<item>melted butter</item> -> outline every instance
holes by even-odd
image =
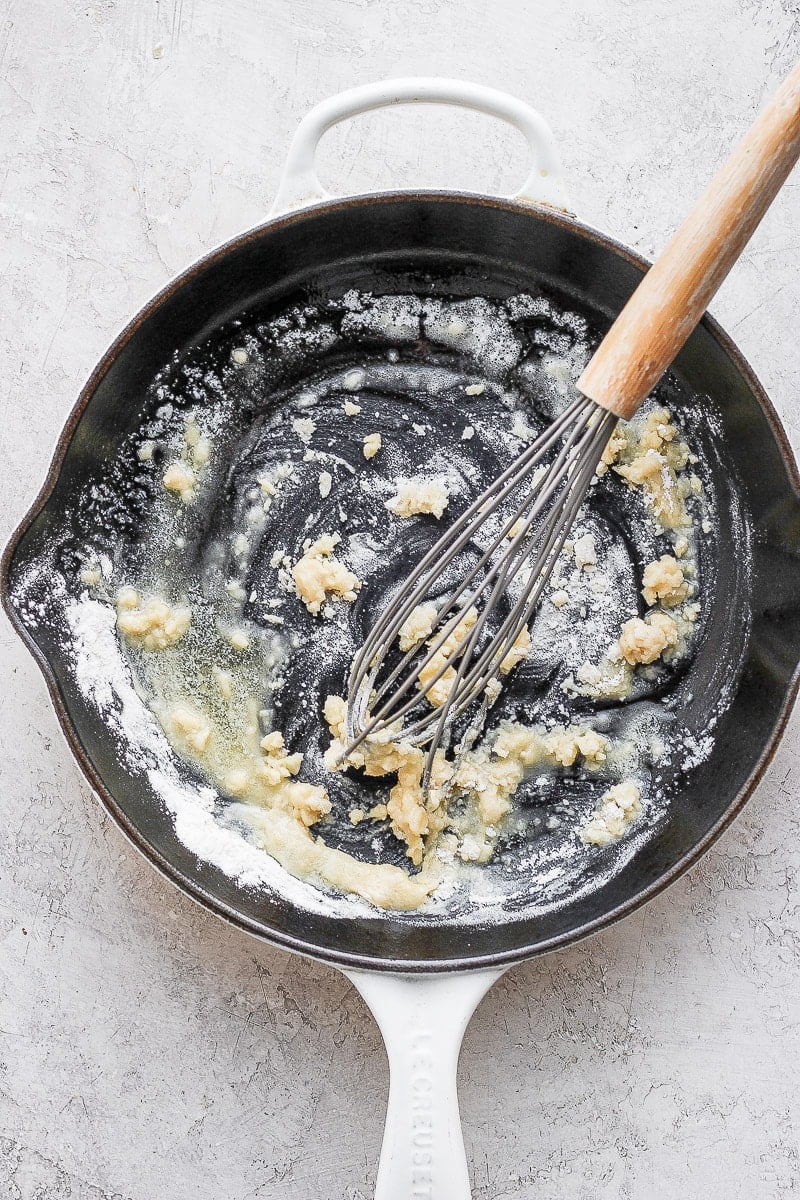
[[[394,574],[434,536],[445,505],[457,511],[542,426],[540,415],[515,411],[512,400],[491,382],[455,387],[445,371],[396,363],[390,352],[387,365],[335,375],[264,425],[225,478],[227,512],[202,552],[200,575],[189,590],[193,627],[155,654],[136,653],[133,666],[172,746],[231,801],[259,844],[291,873],[398,911],[417,908],[452,871],[443,846],[467,863],[490,862],[520,790],[535,772],[557,779],[566,769],[622,785],[640,771],[642,751],[619,731],[602,732],[569,716],[562,674],[536,696],[547,723],[513,721],[499,702],[500,723],[455,764],[438,757],[429,797],[421,794],[422,752],[397,740],[372,747],[346,775],[333,770],[335,754],[322,755],[320,678],[343,677],[370,613],[369,600],[395,584]],[[617,579],[609,568],[606,605],[592,605],[590,584],[609,566],[609,523],[594,515],[590,497],[579,536],[559,567],[559,583],[530,639],[525,633],[511,656],[524,664],[503,682],[507,700],[530,659],[573,641],[594,646],[591,660],[566,647],[562,657],[588,676],[581,694],[623,701],[645,695],[651,679],[610,647],[624,628],[620,580],[629,583],[633,596],[643,587],[625,558]],[[667,409],[658,408],[617,429],[598,475],[610,469],[644,499],[652,519],[652,560],[666,535],[688,580],[696,570],[692,516],[687,501],[699,492],[686,471],[690,453]],[[468,322],[444,313],[426,326],[443,344],[488,353],[498,371],[512,365],[522,346],[476,335]],[[225,456],[211,432],[196,436],[188,424],[178,454],[202,479],[189,515],[215,500],[213,472]],[[665,572],[650,574],[653,599],[669,604],[677,633],[662,660],[689,653],[699,606],[679,602],[680,580],[668,591]],[[390,845],[382,831],[391,831],[415,874],[393,862],[371,861],[332,843],[346,825],[381,834],[375,854]],[[347,803],[363,776],[387,784],[373,805]],[[436,497],[415,489],[398,505],[402,482],[436,480]],[[150,563],[143,574],[119,579],[155,596]],[[341,748],[341,712],[326,711],[335,750]],[[381,438],[381,454],[365,463],[364,432]],[[297,578],[297,567],[311,553],[310,578]],[[463,446],[464,403],[469,404],[469,445]],[[164,552],[155,577],[172,578]],[[179,521],[183,507],[171,500],[170,519]],[[426,637],[422,619],[406,638]],[[646,669],[662,669],[658,657]],[[684,601],[698,594],[687,586]]]

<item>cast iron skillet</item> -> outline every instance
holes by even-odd
[[[276,894],[243,890],[216,868],[195,858],[178,839],[171,819],[141,779],[131,779],[96,711],[80,696],[59,640],[63,631],[31,620],[18,598],[20,580],[43,553],[48,531],[69,497],[138,424],[141,403],[152,377],[177,350],[181,354],[239,312],[339,294],[351,286],[370,291],[502,296],[543,286],[603,330],[620,310],[649,264],[642,258],[551,205],[563,204],[557,163],[548,132],[534,112],[498,93],[443,81],[394,81],[339,96],[308,116],[295,140],[278,202],[284,206],[324,195],[313,173],[313,155],[320,133],[345,116],[399,100],[423,99],[478,107],[515,124],[527,135],[536,159],[522,199],[506,200],[456,192],[395,193],[326,201],[269,221],[209,254],[171,283],[134,318],[94,369],[64,429],[43,489],[9,543],[2,560],[2,600],[8,615],[43,671],[64,734],[89,782],[115,820],[149,861],[194,899],[242,929],[291,949],[352,969],[371,1006],[385,1004],[380,982],[360,971],[422,973],[480,971],[456,1003],[448,992],[450,1058],[422,1053],[422,1076],[430,1080],[457,1060],[456,1035],[499,968],[574,941],[622,917],[667,886],[702,854],[742,808],[773,754],[797,690],[800,655],[800,482],[784,431],[767,397],[733,342],[706,316],[675,363],[674,375],[693,392],[707,394],[721,416],[727,452],[752,520],[751,626],[735,697],[717,727],[715,748],[706,762],[689,775],[661,830],[617,873],[598,889],[539,917],[513,912],[502,925],[427,924],[411,915],[332,917],[298,911]],[[737,546],[721,545],[717,589],[724,605]],[[455,1180],[458,1174],[442,1167],[444,1149],[423,1168]],[[451,1154],[458,1150],[457,1125],[442,1118]],[[389,1190],[391,1152],[387,1142],[380,1186]],[[431,987],[420,1010],[432,1029]],[[532,189],[545,190],[546,206],[530,201]],[[705,654],[717,654],[712,625]],[[391,1020],[384,1014],[381,1025],[391,1044]],[[404,1022],[414,1006],[406,996]],[[401,1103],[399,1083],[392,1094]]]

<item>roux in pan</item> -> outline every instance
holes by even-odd
[[[454,766],[442,763],[439,794],[421,796],[419,752],[401,743],[370,749],[354,768],[335,770],[343,689],[352,656],[384,600],[439,534],[439,522],[458,514],[563,405],[589,353],[589,333],[581,319],[538,297],[450,302],[350,294],[338,301],[289,310],[267,323],[238,321],[182,362],[170,364],[153,384],[149,417],[110,470],[81,496],[69,567],[89,600],[115,607],[121,644],[140,693],[177,753],[215,789],[220,823],[244,832],[294,874],[399,910],[489,887],[509,897],[524,880],[553,896],[573,883],[592,854],[623,860],[619,838],[634,847],[665,811],[673,769],[706,757],[719,707],[709,709],[707,727],[687,730],[674,718],[686,690],[693,650],[703,635],[704,589],[715,571],[707,539],[717,504],[705,459],[712,451],[705,415],[681,394],[650,402],[628,431],[613,441],[520,656],[489,712],[480,741]]]

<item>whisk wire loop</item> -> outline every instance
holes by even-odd
[[[416,744],[430,743],[425,770],[426,787],[438,747],[444,742],[454,721],[483,695],[485,708],[493,702],[485,690],[501,671],[518,638],[529,625],[617,419],[587,398],[579,396],[466,510],[423,557],[375,623],[354,660],[349,680],[346,714],[347,747],[342,757],[346,758],[370,736],[391,728],[401,730],[403,740]],[[383,679],[379,677],[410,615],[422,602],[433,600],[438,611],[426,642],[411,646]],[[491,530],[491,518],[500,511],[499,526],[478,542],[478,558],[442,602],[436,599],[448,567],[485,530]],[[496,631],[486,639],[491,619],[519,579],[521,583]],[[404,719],[427,700],[434,705],[406,725]],[[502,511],[519,487],[525,488],[508,515]]]

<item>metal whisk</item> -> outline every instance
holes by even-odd
[[[446,672],[454,672],[445,701],[403,726],[403,740],[438,747],[446,728],[486,690],[532,617],[617,418],[583,396],[578,398],[476,499],[421,560],[372,629],[354,661],[350,675],[347,712],[347,731],[352,751],[367,737],[399,722],[436,689]],[[504,516],[474,565],[436,606],[437,611],[422,646],[414,645],[382,680],[378,678],[412,611],[421,603],[440,593],[443,573],[498,511]],[[485,628],[499,601],[523,570],[526,578],[492,638],[483,638]],[[448,656],[440,655],[443,646],[484,597],[477,619]],[[544,465],[554,446],[558,448],[551,462]]]
[[[578,380],[578,397],[529,448],[480,495],[423,558],[379,618],[353,662],[348,684],[345,759],[368,737],[388,731],[418,745],[430,744],[424,781],[428,784],[435,754],[452,725],[476,700],[491,701],[490,687],[512,655],[514,643],[529,623],[582,503],[617,418],[630,418],[683,346],[800,155],[800,65],[790,75],[706,189],[657,262],[648,271]],[[424,638],[391,667],[399,635],[416,607],[443,594]],[[455,586],[447,589],[445,571],[468,545],[480,547],[478,560]],[[501,512],[497,529],[490,523]]]

